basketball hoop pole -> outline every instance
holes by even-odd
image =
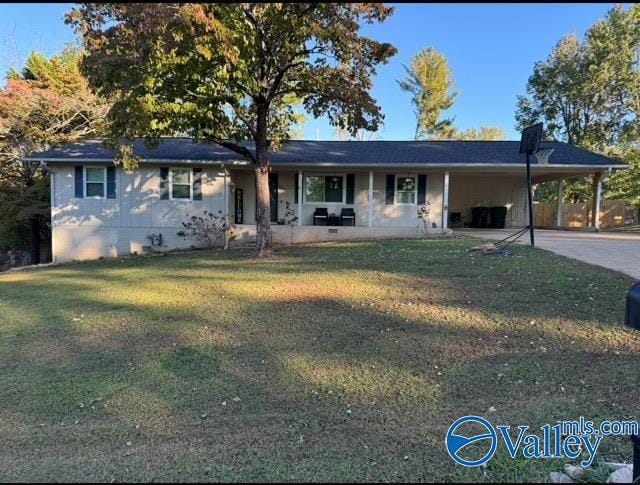
[[[533,249],[534,245],[534,236],[533,213],[533,205],[532,188],[531,177],[530,158],[530,154],[527,150],[526,157],[527,179],[529,219],[530,244]]]
[[[534,247],[534,231],[533,208],[532,183],[531,178],[530,156],[537,153],[540,148],[540,142],[542,137],[543,125],[541,122],[534,125],[526,127],[522,130],[522,133],[519,150],[519,154],[526,154],[526,165],[527,185],[528,197],[529,219],[530,244],[533,249]]]

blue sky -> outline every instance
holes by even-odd
[[[403,66],[421,47],[432,46],[446,56],[454,74],[455,88],[460,94],[455,105],[447,114],[456,118],[454,124],[461,129],[484,126],[500,126],[506,131],[509,139],[520,139],[514,127],[514,113],[517,95],[524,93],[526,82],[535,61],[544,59],[561,36],[573,32],[582,37],[586,29],[605,14],[614,4],[487,4],[398,4],[394,14],[383,24],[365,27],[364,32],[372,37],[392,43],[400,51],[388,64],[380,68],[374,84],[373,94],[385,112],[385,125],[376,138],[382,140],[401,140],[412,139],[415,127],[415,120],[409,94],[401,92],[395,81],[403,76]],[[20,63],[31,49],[51,54],[61,50],[67,42],[74,42],[74,33],[63,23],[62,16],[73,4],[0,4],[0,72],[5,72],[8,65]],[[305,139],[334,139],[333,128],[324,120],[310,119],[305,128]]]

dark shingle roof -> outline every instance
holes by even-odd
[[[348,166],[384,166],[421,165],[429,166],[496,165],[522,164],[525,160],[524,155],[518,155],[519,141],[373,141],[363,142],[315,141],[292,140],[281,151],[269,153],[272,165],[329,166],[343,165]],[[242,164],[246,162],[241,155],[214,144],[195,143],[189,138],[166,138],[156,148],[147,148],[141,139],[134,142],[134,153],[145,162],[200,163],[209,164],[213,163]],[[41,160],[48,163],[103,162],[113,160],[114,152],[104,147],[101,140],[94,139],[80,142],[46,151],[32,156],[27,160]],[[549,165],[556,166],[567,165],[607,167],[614,166],[624,166],[623,162],[560,142],[543,142],[541,147],[555,149],[549,159]],[[244,143],[249,148],[253,150],[253,143]]]

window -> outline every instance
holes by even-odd
[[[417,194],[416,185],[416,176],[410,176],[396,175],[396,183],[395,204],[416,204],[416,192]]]
[[[171,199],[192,199],[192,169],[171,169],[170,174],[170,189]]]
[[[308,203],[324,203],[328,202],[339,203],[344,203],[344,175],[328,175],[326,176],[305,176],[305,201]]]
[[[106,179],[106,168],[102,167],[96,168],[85,167],[85,197],[103,198],[105,197]]]

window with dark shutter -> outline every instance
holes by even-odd
[[[201,180],[202,178],[202,168],[194,168],[193,171],[193,200],[202,200]]]
[[[84,175],[85,185],[84,196],[88,198],[105,198],[106,194],[106,167],[85,167]]]
[[[426,204],[426,183],[427,177],[424,173],[418,176],[418,181],[417,204],[422,205]]]
[[[84,175],[83,166],[75,166],[75,177],[74,181],[75,189],[75,198],[83,198],[84,192]]]
[[[354,204],[355,180],[355,174],[347,174],[346,179],[346,204]]]
[[[294,203],[298,204],[299,198],[299,174],[295,172],[294,177]]]
[[[164,200],[169,200],[169,167],[160,167],[160,198]]]
[[[193,178],[193,170],[188,168],[172,168],[169,172],[169,184],[170,188],[169,193],[169,198],[173,200],[192,200]]]
[[[107,198],[112,199],[116,199],[116,168],[112,166],[107,167]]]
[[[385,205],[394,205],[394,194],[395,174],[387,174],[386,176]]]

